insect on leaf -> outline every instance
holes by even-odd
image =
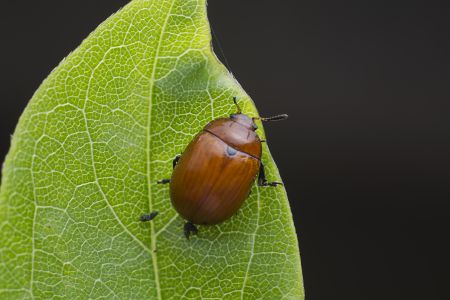
[[[270,188],[255,187],[243,207],[233,218],[218,226],[200,227],[200,234],[186,241],[182,233],[183,221],[171,206],[168,187],[155,184],[157,180],[170,177],[172,159],[182,151],[196,133],[211,120],[235,112],[232,96],[238,96],[244,112],[252,116],[258,115],[254,104],[213,53],[205,0],[134,0],[102,24],[71,54],[55,69],[36,92],[19,121],[3,170],[0,198],[0,299],[46,299],[54,297],[72,299],[303,299],[303,288],[297,240],[284,187]],[[263,154],[269,180],[280,180],[277,169],[265,145]],[[154,210],[159,211],[158,217],[150,223],[140,223],[139,217]]]

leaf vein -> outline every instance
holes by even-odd
[[[245,299],[244,298],[245,289],[247,282],[250,269],[254,255],[254,249],[256,237],[257,232],[259,227],[260,209],[260,191],[258,186],[256,183],[257,201],[257,208],[256,223],[255,230],[252,236],[251,247],[250,255],[249,260],[247,267],[246,272],[241,290],[241,300]]]
[[[91,82],[97,69],[101,66],[104,61],[105,56],[110,52],[106,51],[104,55],[102,60],[92,69],[90,78],[89,79],[86,91],[86,97],[81,111],[84,119],[86,133],[88,138],[89,144],[90,155],[92,164],[92,169],[95,181],[99,191],[103,199],[106,203],[111,212],[118,223],[128,235],[144,249],[150,253],[151,252],[149,248],[133,234],[130,231],[124,224],[119,217],[112,206],[103,190],[102,186],[101,186],[97,172],[94,151],[94,142],[91,135],[89,127],[88,119],[86,113],[86,109],[89,98],[89,92],[91,89]]]
[[[153,99],[154,87],[156,77],[156,73],[162,42],[164,36],[168,21],[176,0],[172,0],[170,7],[163,23],[159,37],[152,68],[151,78],[150,83],[149,100],[149,104],[147,124],[147,147],[146,151],[147,157],[147,168],[148,192],[149,212],[153,211],[152,195],[151,184],[151,161],[150,157],[151,139],[151,120]],[[157,254],[155,251],[151,251],[152,259],[152,264],[154,272],[155,280],[155,285],[158,299],[162,299],[158,265],[157,262]],[[152,249],[156,250],[156,239],[154,223],[152,221],[150,225],[151,231],[151,244]]]

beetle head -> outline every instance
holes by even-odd
[[[242,113],[237,113],[235,114],[231,114],[230,117],[232,120],[242,125],[250,130],[256,131],[258,128],[253,119],[246,115]]]
[[[237,113],[230,115],[230,118],[236,122],[244,126],[249,129],[254,131],[258,129],[258,127],[255,123],[254,121],[256,120],[267,121],[275,121],[284,120],[288,118],[288,114],[283,114],[270,117],[255,117],[251,118],[241,112],[241,109],[237,102],[237,97],[234,97],[233,100],[237,108]]]
[[[230,118],[234,121],[253,131],[257,130],[258,128],[253,119],[246,115],[242,113],[241,109],[238,103],[237,102],[237,97],[233,97],[233,100],[235,105],[237,109],[237,113],[233,114],[230,115]]]

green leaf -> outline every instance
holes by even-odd
[[[171,159],[182,151],[195,134],[209,121],[235,111],[231,96],[238,96],[246,113],[256,116],[257,112],[251,100],[215,56],[210,47],[211,39],[205,0],[134,0],[97,29],[52,72],[35,94],[19,121],[4,167],[0,199],[0,299],[37,298],[98,299],[303,299],[303,289],[297,240],[284,188],[253,188],[251,195],[237,215],[219,226],[201,227],[199,235],[187,240],[182,235],[183,221],[171,206],[168,187],[154,184],[158,179],[170,177]],[[264,146],[264,159],[269,180],[281,180],[268,148]],[[152,223],[140,223],[139,216],[155,209],[161,213]]]

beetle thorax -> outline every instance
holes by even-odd
[[[214,135],[228,145],[238,150],[248,154],[260,160],[262,150],[261,146],[261,142],[253,126],[254,124],[252,119],[243,114],[237,114],[232,116],[229,118],[219,118],[209,123],[203,130],[206,131]]]

